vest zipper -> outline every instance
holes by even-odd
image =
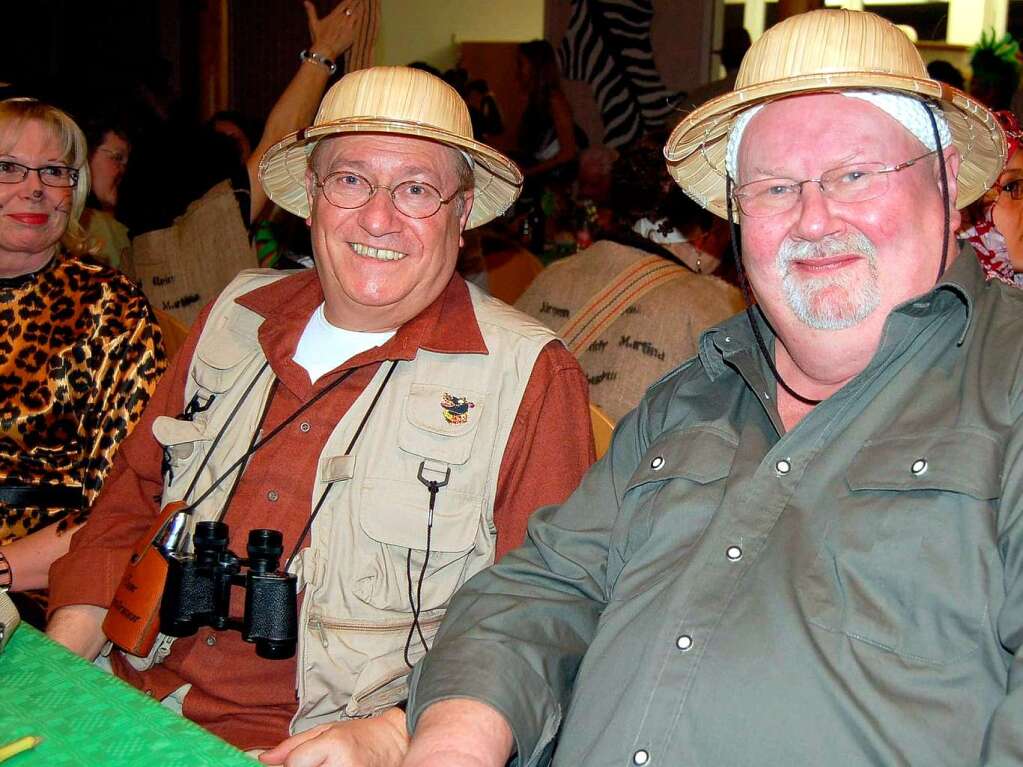
[[[390,633],[407,631],[412,624],[412,620],[383,622],[385,623],[352,620],[344,621],[327,618],[315,614],[310,616],[307,622],[307,627],[316,633],[325,650],[328,646],[327,631],[333,631],[337,632],[352,631],[367,633]],[[420,625],[424,628],[438,625],[444,616],[441,614],[425,620],[420,620]]]

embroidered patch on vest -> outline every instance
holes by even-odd
[[[445,392],[440,402],[445,420],[449,423],[454,424],[465,424],[468,420],[468,411],[475,407],[475,403],[469,401],[464,397],[457,397]]]

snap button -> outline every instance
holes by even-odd
[[[638,749],[633,755],[632,761],[634,765],[644,765],[648,763],[650,757],[649,752],[643,749]]]
[[[911,471],[915,476],[919,476],[927,472],[928,464],[927,460],[923,458],[919,458],[912,463],[911,467]]]
[[[661,469],[664,465],[665,461],[662,456],[657,456],[651,460],[650,466],[652,470],[657,471]]]
[[[776,470],[778,474],[783,475],[788,474],[791,469],[791,462],[787,459],[779,459],[776,464]]]
[[[307,422],[302,422],[299,427],[301,432],[307,433],[311,430],[311,425]]]
[[[742,549],[738,546],[732,545],[734,546],[729,546],[726,550],[726,557],[731,561],[738,561],[742,556]]]
[[[692,638],[688,635],[680,635],[676,641],[676,645],[678,649],[683,651],[687,651],[692,648],[693,642]]]
[[[267,499],[271,502],[275,502],[279,499],[279,495],[277,491],[272,490],[267,493]]]
[[[217,642],[216,636],[212,633],[207,636],[206,641],[207,646],[215,646]]]
[[[152,697],[153,696],[153,692],[152,689],[147,689],[144,691],[145,695]]]

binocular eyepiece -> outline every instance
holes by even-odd
[[[168,574],[160,610],[160,630],[169,636],[182,637],[194,635],[200,626],[239,630],[244,641],[254,643],[257,655],[270,659],[284,659],[294,656],[297,642],[297,580],[295,576],[279,572],[280,559],[283,552],[281,532],[268,529],[255,529],[249,532],[245,559],[240,558],[228,549],[229,527],[223,522],[198,522],[193,535],[194,554],[167,554]],[[242,586],[246,592],[242,619],[230,618],[231,586]]]

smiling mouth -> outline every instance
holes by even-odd
[[[348,244],[357,255],[378,260],[391,261],[396,261],[405,258],[407,254],[396,251],[368,246],[361,243],[352,242]]]
[[[861,258],[857,255],[853,254],[811,259],[802,259],[794,261],[793,265],[799,269],[806,272],[815,273],[825,272],[851,265]]]

